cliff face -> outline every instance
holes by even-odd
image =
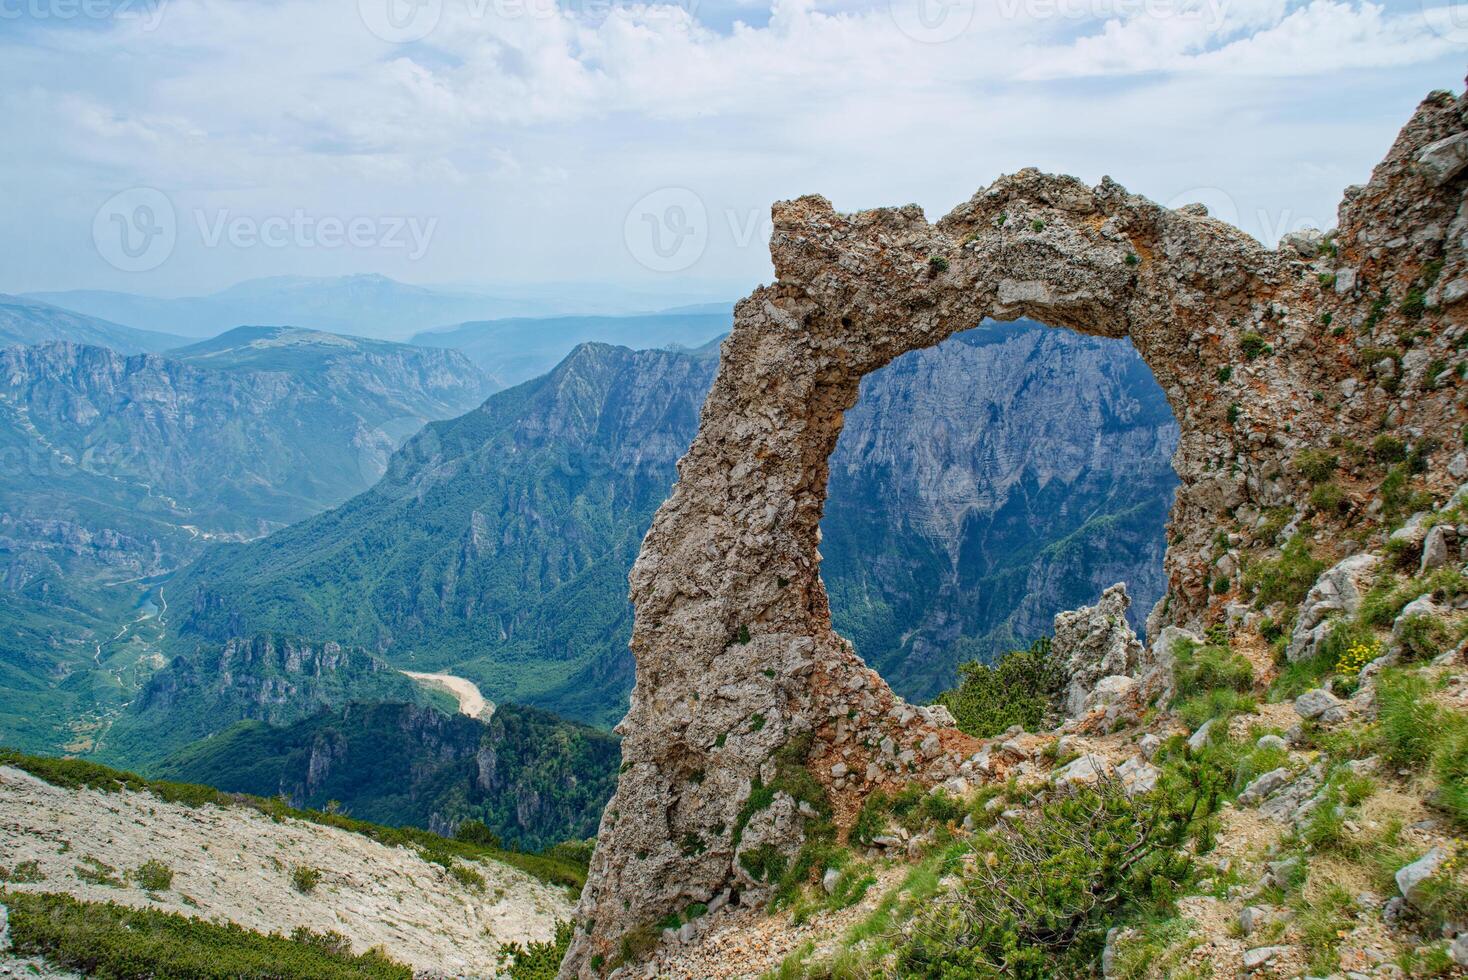
[[[127,712],[120,716],[98,745],[97,756],[141,767],[156,762],[170,751],[217,732],[239,720],[252,720],[275,724],[287,724],[356,699],[413,702],[427,701],[420,687],[366,651],[333,643],[311,643],[293,637],[258,634],[175,657],[169,664],[149,677]]]
[[[1334,236],[1295,236],[1274,252],[1194,206],[1168,211],[1106,179],[1097,187],[1028,170],[1001,179],[933,225],[914,207],[841,215],[815,196],[776,205],[771,250],[779,281],[740,302],[694,445],[680,465],[680,482],[655,519],[631,576],[638,681],[624,722],[623,771],[606,813],[564,975],[590,976],[617,957],[624,935],[731,887],[757,901],[765,885],[752,870],[798,850],[813,803],[799,803],[785,787],[810,787],[790,766],[815,774],[833,811],[848,814],[878,786],[949,778],[975,743],[951,729],[945,713],[905,707],[832,629],[817,547],[830,458],[862,378],[910,350],[933,346],[982,316],[1032,318],[1085,333],[1130,338],[1166,393],[1181,431],[1175,465],[1181,480],[1169,527],[1168,589],[1148,621],[1153,635],[1165,624],[1201,627],[1220,619],[1240,590],[1240,552],[1261,563],[1290,539],[1322,560],[1385,537],[1384,517],[1446,493],[1468,466],[1462,446],[1463,405],[1442,376],[1468,325],[1468,103],[1437,92],[1424,101],[1366,187],[1348,189]],[[1376,505],[1352,511],[1348,492],[1316,493],[1330,467],[1308,452],[1334,446],[1346,455],[1367,446],[1404,462],[1388,472]]]
[[[501,705],[487,722],[415,705],[395,703],[352,703],[280,726],[244,722],[176,753],[156,766],[159,776],[269,797],[284,793],[294,805],[320,809],[334,799],[355,817],[392,826],[414,825],[452,836],[463,820],[479,819],[509,845],[532,850],[590,836],[615,779],[619,756],[617,740],[602,731],[570,723],[532,708]]]
[[[73,466],[92,474],[145,487],[159,509],[171,509],[204,532],[258,534],[272,525],[291,522],[339,502],[374,481],[395,445],[425,421],[463,411],[483,397],[487,382],[461,355],[279,328],[252,328],[167,355],[123,356],[109,349],[58,342],[0,350],[0,396],[12,424],[35,441],[31,455],[50,454],[56,467]]]
[[[829,498],[822,520],[822,569],[837,630],[905,697],[928,697],[952,684],[957,662],[987,659],[1044,634],[1055,611],[1076,605],[1113,582],[1125,579],[1144,612],[1162,595],[1163,526],[1176,480],[1169,461],[1178,434],[1162,392],[1130,345],[1021,323],[994,324],[961,334],[931,349],[911,352],[863,380],[857,404],[848,412],[830,465]]]
[[[363,645],[409,669],[448,666],[475,679],[493,700],[533,703],[582,720],[611,724],[621,717],[632,678],[624,578],[654,512],[676,477],[675,463],[691,441],[717,362],[709,356],[586,345],[543,378],[493,397],[464,418],[431,427],[403,448],[380,485],[341,508],[247,546],[219,550],[185,573],[178,594],[196,597],[184,629],[220,640],[254,629],[297,631]],[[985,326],[873,375],[836,454],[824,524],[826,566],[840,625],[903,692],[919,697],[952,683],[954,664],[1040,635],[1054,612],[1092,596],[1100,576],[1125,579],[1149,604],[1160,595],[1161,530],[1174,479],[1167,459],[1176,436],[1162,394],[1128,345],[1019,324]],[[1109,561],[1083,566],[1080,559],[1099,552]]]

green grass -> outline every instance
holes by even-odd
[[[83,902],[61,894],[0,892],[0,898],[9,909],[9,922],[16,951],[24,955],[43,955],[51,962],[89,975],[124,980],[229,980],[236,978],[298,978],[302,980],[410,980],[413,971],[375,952],[355,956],[342,949],[340,943],[293,939],[250,931],[233,924],[222,925],[151,909],[135,909],[113,903]]]
[[[1297,532],[1286,544],[1277,558],[1263,560],[1250,564],[1244,573],[1243,585],[1254,592],[1258,604],[1263,607],[1281,601],[1287,606],[1297,606],[1325,568],[1327,563],[1310,555],[1305,535]]]

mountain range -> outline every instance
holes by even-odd
[[[667,492],[717,365],[712,351],[644,351],[586,343],[544,377],[496,394],[461,418],[429,425],[398,452],[378,485],[342,506],[256,542],[214,548],[173,583],[188,606],[176,624],[182,635],[223,643],[240,632],[288,630],[363,646],[402,668],[452,671],[474,680],[491,699],[539,706],[603,726],[619,718],[631,680],[626,574],[653,512]],[[909,356],[870,378],[833,457],[823,548],[836,625],[907,695],[921,698],[947,686],[960,659],[990,657],[1045,631],[1054,612],[1080,603],[1117,578],[1129,580],[1140,617],[1161,592],[1162,528],[1175,480],[1168,461],[1178,435],[1162,394],[1130,346],[1020,323],[978,327],[929,352]]]
[[[35,749],[88,751],[96,734],[150,674],[165,664],[166,575],[199,555],[211,540],[252,538],[341,502],[373,483],[396,446],[427,419],[453,416],[479,403],[491,385],[458,353],[284,328],[241,328],[209,342],[169,352],[125,355],[108,348],[61,341],[0,348],[0,584],[7,600],[0,606],[0,743]],[[52,329],[67,330],[76,322],[67,314],[52,321]]]
[[[208,337],[242,324],[290,325],[353,335],[402,340],[418,332],[476,320],[511,317],[544,317],[601,313],[635,314],[710,298],[707,292],[660,294],[598,284],[562,283],[426,286],[403,283],[375,273],[333,277],[280,276],[248,280],[205,295],[162,297],[103,290],[78,290],[27,293],[22,299],[45,303],[120,324],[194,338]],[[734,295],[744,290],[745,283],[721,289],[713,295]]]
[[[181,346],[189,342],[187,337],[134,328],[30,299],[0,293],[0,346],[37,344],[48,341],[62,341],[106,347],[123,354],[158,352]]]

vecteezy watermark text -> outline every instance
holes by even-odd
[[[228,208],[198,209],[190,212],[199,242],[204,248],[343,249],[399,251],[414,262],[426,255],[438,226],[439,218],[407,215],[349,215],[317,214],[301,208],[275,215],[239,214]],[[98,209],[93,220],[93,241],[99,255],[115,268],[128,272],[144,272],[158,267],[170,257],[179,239],[180,221],[170,197],[155,188],[138,187],[115,194]]]
[[[136,21],[144,30],[155,30],[162,21],[166,0],[0,0],[0,21],[68,22],[82,20]]]
[[[423,219],[414,216],[314,216],[302,209],[296,209],[289,214],[260,218],[250,215],[232,215],[227,208],[208,212],[201,209],[192,212],[203,244],[212,249],[225,242],[233,247],[302,248],[406,249],[408,259],[417,260],[426,253],[438,224],[438,217]]]

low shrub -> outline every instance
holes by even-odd
[[[174,873],[167,865],[154,859],[144,863],[130,873],[130,877],[136,886],[146,891],[159,892],[169,889],[172,884]]]
[[[568,921],[558,921],[555,927],[554,940],[539,942],[532,941],[522,944],[515,942],[507,943],[500,948],[501,964],[501,975],[509,980],[554,980],[573,936],[573,926]]]
[[[306,980],[410,980],[413,971],[375,951],[355,956],[331,942],[301,941],[251,931],[234,924],[218,924],[152,909],[131,908],[114,903],[84,902],[59,894],[5,892],[0,897],[9,910],[9,922],[16,951],[23,955],[42,955],[55,964],[87,975],[126,980],[233,980],[240,977],[288,977]]]
[[[1295,534],[1288,541],[1277,558],[1253,563],[1244,571],[1244,586],[1253,591],[1257,602],[1263,606],[1282,601],[1286,606],[1298,606],[1326,566],[1326,562],[1312,557],[1303,534]]]
[[[961,887],[955,899],[932,904],[918,914],[896,954],[897,973],[904,976],[1041,978],[1091,975],[1110,926],[1133,913],[1166,908],[1193,878],[1192,847],[1206,849],[1207,827],[1220,797],[1206,766],[1188,762],[1169,771],[1157,791],[1130,799],[1116,780],[1106,779],[1043,804],[1033,817],[976,835],[970,847],[973,859],[962,871]]]
[[[1240,348],[1246,358],[1251,361],[1261,356],[1272,352],[1272,348],[1262,335],[1254,331],[1247,331],[1240,337]]]
[[[1293,465],[1300,474],[1312,483],[1320,483],[1328,479],[1336,470],[1339,462],[1337,455],[1321,448],[1308,448],[1300,451],[1293,458]]]
[[[317,869],[303,865],[296,865],[291,868],[290,879],[295,890],[302,894],[309,894],[315,889],[322,879],[322,873]]]
[[[454,833],[455,839],[471,843],[497,848],[502,847],[502,840],[482,820],[474,819],[467,819],[460,822]]]
[[[940,695],[934,700],[951,711],[960,730],[979,738],[992,737],[1018,723],[1027,730],[1036,730],[1056,711],[1064,679],[1061,667],[1052,653],[1049,638],[1040,638],[1027,649],[1007,652],[989,666],[974,660],[959,666],[960,682],[957,688]]]
[[[480,871],[466,864],[454,863],[449,867],[448,872],[460,885],[472,891],[483,892],[486,886],[485,878]]]
[[[1330,514],[1340,512],[1346,505],[1346,494],[1342,487],[1333,481],[1316,484],[1311,490],[1308,499],[1312,508],[1321,514]]]
[[[1176,663],[1175,668],[1177,695],[1184,699],[1223,688],[1242,693],[1250,692],[1254,678],[1252,666],[1247,659],[1231,650],[1228,646],[1215,644],[1199,645],[1184,643],[1175,648]]]
[[[1447,625],[1435,616],[1419,613],[1401,618],[1396,630],[1403,655],[1408,660],[1426,660],[1437,656],[1450,646],[1452,637]]]
[[[19,862],[10,869],[0,865],[0,882],[23,883],[34,883],[44,880],[45,876],[37,860],[31,859]]]

